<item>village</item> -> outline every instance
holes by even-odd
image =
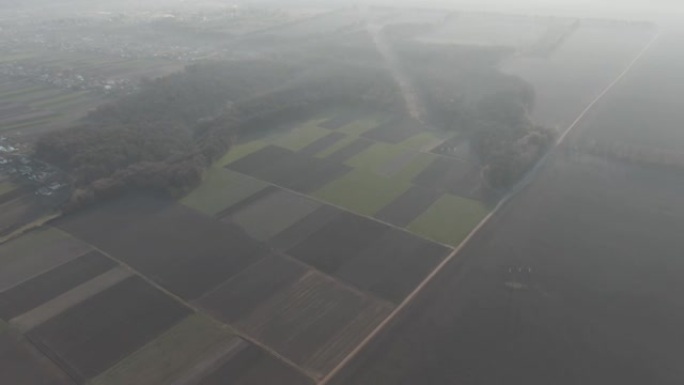
[[[10,138],[4,137],[0,137],[0,180],[8,180],[19,188],[32,191],[37,196],[42,197],[65,196],[69,189],[69,183],[66,175],[55,167],[39,161],[29,156],[27,147],[21,145],[13,142]]]

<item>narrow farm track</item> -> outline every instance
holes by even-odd
[[[435,277],[450,264],[468,243],[493,217],[497,215],[511,199],[529,185],[548,162],[560,146],[574,129],[578,127],[590,111],[617,85],[623,80],[644,56],[660,37],[662,33],[658,32],[653,37],[614,80],[598,94],[598,95],[562,133],[551,150],[543,157],[524,179],[520,181],[512,191],[499,202],[492,212],[485,217],[468,235],[455,250],[437,266],[394,310],[386,319],[382,322],[346,357],[322,379],[316,384],[320,385],[327,385],[367,346],[388,326],[407,308]]]

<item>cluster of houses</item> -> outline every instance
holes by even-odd
[[[88,75],[82,74],[75,70],[67,70],[46,66],[39,63],[31,63],[23,62],[11,63],[0,63],[0,75],[13,78],[30,79],[33,81],[65,89],[78,90],[86,90],[99,92],[107,94],[119,93],[127,93],[134,92],[137,88],[137,84],[130,79],[114,79],[106,77]]]
[[[35,195],[48,197],[68,187],[64,177],[57,169],[45,163],[35,160],[24,154],[22,154],[18,147],[12,144],[8,138],[0,137],[0,173],[8,174],[13,177],[35,187]]]

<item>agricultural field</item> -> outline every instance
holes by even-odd
[[[0,59],[0,66],[8,66],[21,68],[28,67],[27,71],[36,71],[42,74],[43,81],[19,80],[31,74],[0,75],[0,132],[4,135],[19,132],[23,135],[32,135],[68,127],[93,109],[109,100],[105,94],[122,86],[133,88],[142,78],[153,78],[174,72],[183,68],[182,64],[166,63],[155,60],[113,59],[93,54],[48,54],[30,51],[23,55],[11,55]]]
[[[308,377],[259,348],[237,336],[231,327],[200,313],[196,313],[173,297],[154,287],[108,256],[56,228],[35,231],[16,240],[0,245],[0,270],[5,273],[0,290],[0,354],[5,377],[22,384],[64,384],[85,383],[91,385],[137,384],[142,385],[167,385],[171,383],[214,383],[216,376],[230,375],[236,384],[251,384],[282,377],[282,384],[293,385],[311,384]]]
[[[36,133],[58,128],[63,128],[82,116],[101,102],[102,98],[85,91],[76,91],[64,90],[47,85],[39,85],[23,81],[7,80],[0,83],[0,132],[5,135],[18,130],[28,133]]]
[[[320,378],[337,363],[368,333],[447,255],[450,249],[368,218],[356,215],[288,190],[270,185],[231,205],[223,201],[213,217],[176,203],[139,197],[115,201],[55,222],[60,230],[89,243],[139,272],[173,294],[198,306],[212,316],[282,355],[310,377]],[[297,343],[286,343],[283,336],[296,336]],[[250,177],[242,177],[242,182],[252,183]],[[310,326],[302,329],[306,319]]]
[[[500,195],[492,194],[465,131],[443,131],[386,109],[333,106],[296,121],[256,129],[237,137],[228,153],[206,169],[201,185],[180,199],[135,193],[92,205],[0,245],[0,363],[15,383],[111,385],[255,384],[312,385],[330,373],[418,287],[490,213]],[[599,183],[599,175],[578,172],[561,161],[545,170],[543,186],[525,191],[521,209],[510,209],[517,223],[502,237],[493,238],[494,226],[506,226],[505,217],[475,236],[457,265],[450,264],[418,299],[436,298],[436,302],[408,308],[407,319],[388,332],[387,349],[369,351],[370,361],[350,384],[420,383],[428,372],[433,383],[452,383],[449,363],[456,359],[473,364],[459,369],[465,374],[503,382],[520,374],[514,365],[503,362],[511,348],[524,340],[540,353],[557,335],[539,326],[567,322],[578,342],[592,331],[578,320],[587,308],[608,309],[616,304],[583,300],[603,291],[599,274],[591,275],[579,297],[557,298],[558,293],[569,293],[561,274],[542,256],[565,257],[563,268],[573,271],[604,270],[621,261],[596,254],[575,243],[592,219],[570,220],[567,213],[590,216],[604,190],[599,187],[578,193],[579,185]],[[529,81],[538,93],[532,115],[543,125],[566,127],[607,85],[648,37],[642,29],[625,39],[620,26],[574,23],[570,20],[373,9],[379,24],[430,23],[435,28],[419,28],[414,42],[507,49],[514,53],[500,67]],[[0,59],[0,65],[42,60],[52,70],[94,80],[93,89],[68,89],[13,80],[0,81],[0,131],[28,135],[62,127],[107,100],[107,85],[125,91],[132,82],[178,70],[182,59],[121,57],[115,59],[91,53],[47,57],[45,53],[17,52]],[[314,41],[364,28],[358,13],[343,9],[256,32],[253,25],[224,26],[208,23],[205,28],[274,42]],[[15,219],[29,214],[31,202],[22,187],[3,177],[0,181],[0,233]],[[637,234],[637,215],[605,222],[605,238]],[[570,229],[526,213],[541,207],[570,225]],[[636,252],[624,246],[613,249],[634,264],[623,274],[637,274]],[[480,369],[473,360],[501,362],[502,372]],[[452,277],[461,275],[461,259],[474,271],[464,283]],[[540,295],[530,300],[510,293],[510,287],[520,288]],[[507,333],[509,321],[530,327],[512,337]],[[557,311],[561,301],[582,303],[571,312]],[[553,367],[544,357],[515,359],[520,366],[541,361]],[[599,311],[600,327],[620,321]],[[176,33],[184,24],[167,21],[158,23]],[[666,203],[641,211],[644,216],[666,210]],[[623,202],[634,202],[625,177]],[[512,314],[514,300],[531,314]],[[621,325],[628,331],[645,320],[639,318]],[[676,247],[678,238],[665,232],[663,239]],[[676,202],[675,194],[660,191],[666,202]],[[605,132],[612,136],[621,122],[615,120]],[[648,305],[647,296],[632,287],[634,295]],[[563,201],[551,199],[543,191],[554,191]],[[556,251],[549,242],[570,245]],[[651,335],[666,346],[663,336],[654,331]],[[476,332],[480,327],[491,328],[488,336]],[[530,281],[532,266],[541,276]],[[530,232],[554,231],[530,238]],[[660,224],[678,228],[673,219]],[[605,163],[591,159],[589,168]]]
[[[199,301],[202,307],[219,319],[232,323],[240,330],[261,341],[297,364],[316,377],[327,372],[334,365],[367,333],[379,322],[391,307],[381,302],[349,289],[301,264],[284,258],[273,257],[260,262],[224,284]]]
[[[250,138],[235,146],[227,156],[218,163],[233,175],[243,175],[242,181],[236,181],[234,189],[215,190],[213,196],[205,186],[216,183],[215,171],[209,171],[206,183],[183,201],[190,207],[206,212],[204,205],[196,201],[201,194],[209,194],[205,201],[212,202],[220,199],[233,204],[229,197],[248,190],[250,185],[261,182],[308,196],[314,200],[382,221],[387,217],[392,225],[410,229],[412,224],[444,194],[462,197],[463,202],[454,203],[453,209],[444,212],[456,215],[473,215],[463,220],[465,229],[474,227],[473,219],[486,216],[486,205],[478,202],[486,197],[481,194],[482,184],[478,167],[467,159],[462,159],[433,150],[448,138],[446,134],[421,128],[419,123],[376,114],[362,114],[356,119],[339,111],[333,111],[326,116],[318,116],[273,135],[267,135],[261,138]],[[444,236],[428,226],[417,224],[421,236],[455,247],[464,237],[463,230],[454,231],[452,236]],[[469,203],[482,210],[459,210]],[[438,209],[448,209],[449,204],[441,203]],[[264,215],[272,209],[262,209]]]
[[[135,197],[128,199],[118,200],[56,223],[59,228],[94,245],[149,277],[166,289],[187,300],[196,299],[214,287],[270,253],[268,249],[249,237],[238,227],[201,214],[184,206],[161,200],[145,197]]]
[[[53,363],[39,352],[32,346],[24,340],[7,332],[2,332],[0,335],[0,368],[3,374],[3,380],[9,384],[42,385],[46,384],[63,385],[74,385],[74,381],[63,372]]]
[[[236,347],[242,342],[223,325],[202,315],[194,314],[188,316],[171,327],[158,337],[141,348],[128,356],[106,371],[89,381],[90,385],[109,385],[122,384],[139,385],[168,384],[177,379],[187,376],[203,363],[209,367],[233,352]],[[197,375],[207,375],[206,371],[199,371]]]

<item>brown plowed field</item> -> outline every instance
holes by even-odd
[[[26,336],[44,353],[57,362],[75,378],[82,380],[94,377],[137,349],[143,346],[191,312],[188,308],[184,307],[138,277],[132,277],[72,308],[32,330]]]

